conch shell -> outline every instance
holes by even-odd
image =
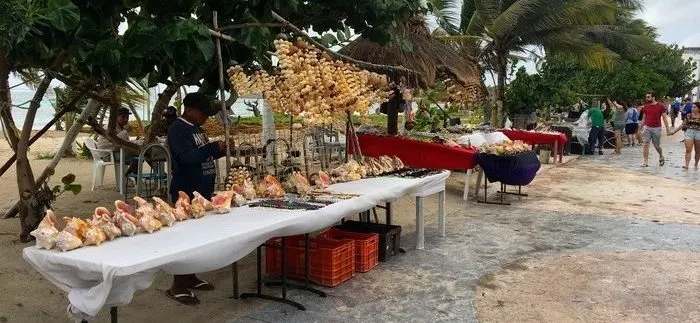
[[[258,185],[257,194],[260,196],[273,198],[282,197],[286,194],[284,190],[277,179],[271,175],[267,175]]]
[[[115,203],[114,221],[121,230],[124,235],[128,236],[132,236],[137,233],[139,221],[134,215],[133,209],[126,203],[122,201],[118,200]]]
[[[299,172],[294,171],[291,175],[288,180],[288,185],[297,193],[301,195],[308,195],[312,190],[308,180]]]
[[[233,191],[222,191],[224,192],[219,192],[213,197],[211,202],[216,213],[222,214],[230,212],[231,206],[232,196],[237,193]]]
[[[174,213],[174,210],[168,203],[157,197],[153,197],[155,204],[156,215],[156,219],[160,221],[163,225],[168,226],[172,226],[177,220]]]
[[[57,237],[59,233],[55,226],[56,220],[55,213],[51,210],[46,210],[46,214],[36,229],[29,234],[36,238],[36,247],[44,249],[52,249],[56,244]]]
[[[316,185],[319,189],[323,189],[327,188],[330,184],[330,176],[322,170],[321,169],[318,173],[318,177],[315,183]]]
[[[108,210],[104,207],[97,207],[93,215],[93,218],[90,223],[92,226],[96,226],[100,228],[104,233],[106,237],[110,241],[117,237],[122,235],[122,231],[117,227]]]
[[[152,205],[144,199],[135,195],[134,200],[138,203],[138,207],[136,211],[139,222],[140,227],[147,232],[150,233],[160,229],[162,227],[162,223],[156,219],[157,213],[154,209]]]
[[[84,245],[86,246],[90,245],[94,245],[98,246],[107,239],[105,232],[98,226],[90,225],[83,235],[84,239]]]
[[[188,195],[182,191],[178,191],[179,197],[175,203],[175,207],[174,214],[178,221],[182,221],[186,220],[190,218],[190,199]]]
[[[83,241],[81,238],[84,234],[88,227],[88,224],[84,221],[75,217],[71,218],[65,217],[63,218],[67,223],[67,224],[63,231],[62,231],[57,235],[56,246],[61,250],[65,252],[71,250],[81,247],[83,245]]]
[[[211,202],[209,201],[198,192],[194,191],[193,193],[194,197],[192,200],[192,203],[190,207],[190,211],[191,215],[195,218],[200,218],[204,216],[207,209],[207,205],[209,205],[209,209],[211,209]]]

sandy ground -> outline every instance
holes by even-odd
[[[507,322],[515,320],[521,322],[700,322],[700,254],[695,253],[647,251],[643,252],[602,253],[575,253],[521,261],[506,266],[503,271],[486,277],[482,280],[476,294],[477,316],[481,322]]]
[[[526,254],[513,266],[510,262],[491,268],[481,276],[496,286],[480,284],[474,298],[479,319],[492,322],[525,321],[659,321],[700,320],[700,315],[689,310],[679,314],[681,308],[694,309],[698,304],[698,245],[693,245],[694,252],[669,252],[589,253],[554,255]],[[573,214],[577,217],[594,219],[599,216],[628,221],[655,221],[694,226],[700,223],[699,207],[696,190],[697,174],[669,170],[681,158],[677,148],[669,149],[669,160],[675,158],[665,171],[655,167],[643,170],[630,166],[640,164],[637,147],[625,149],[622,157],[597,156],[568,161],[562,165],[547,165],[532,185],[524,188],[531,196],[519,200],[511,197],[512,207],[492,206],[461,202],[463,174],[454,174],[448,184],[447,210],[454,221],[469,222],[477,214],[486,222],[493,213],[518,219],[523,214],[531,216],[541,213]],[[21,252],[25,245],[17,241],[19,226],[18,219],[0,220],[0,290],[6,295],[12,295],[11,300],[0,303],[0,322],[32,322],[65,321],[66,294],[46,281],[22,259]],[[204,304],[193,310],[170,301],[162,293],[169,285],[169,276],[160,273],[151,288],[136,294],[131,304],[119,311],[123,322],[155,321],[192,322],[196,321],[227,322],[246,313],[267,307],[269,303],[254,301],[230,301],[230,270],[225,268],[202,276],[220,287],[215,291],[198,293]],[[111,170],[106,171],[104,186],[91,191],[92,165],[90,160],[64,159],[59,165],[52,181],[57,183],[64,174],[74,173],[85,190],[76,197],[68,193],[56,201],[55,208],[59,215],[89,216],[97,205],[107,206],[120,197],[114,184],[114,176]],[[409,236],[413,232],[414,201],[404,197],[395,206],[395,222],[404,226],[403,233]],[[0,178],[0,214],[9,206],[17,196],[14,168]],[[59,133],[50,133],[33,145],[32,154],[55,151],[62,141]],[[242,290],[251,290],[254,283],[254,257],[248,256],[241,261]],[[435,223],[437,205],[435,197],[425,199],[427,223]],[[12,153],[3,141],[0,145],[0,161],[6,160]],[[32,164],[36,174],[47,164],[48,160],[33,160]],[[353,284],[352,294],[360,296],[368,291]],[[387,279],[393,277],[390,271],[378,271],[374,274]],[[487,242],[477,254],[489,254],[490,247]],[[447,315],[451,320],[464,321],[464,317]],[[667,138],[665,144],[671,145],[679,138]],[[105,322],[107,313],[103,311],[98,319]],[[653,295],[642,296],[643,291],[655,291]],[[428,279],[432,277],[423,272],[421,278]],[[466,256],[459,261],[475,261]],[[442,312],[450,312],[450,308],[441,308]],[[478,232],[469,237],[476,239]]]

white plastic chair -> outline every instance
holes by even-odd
[[[115,174],[115,180],[118,187],[120,173],[118,169],[119,168],[115,163],[114,151],[107,149],[98,149],[96,141],[93,138],[87,137],[84,142],[85,146],[89,149],[93,158],[93,177],[91,190],[95,191],[94,190],[95,186],[102,186],[104,177],[105,166],[114,166]],[[110,158],[105,161],[100,157],[105,154]]]

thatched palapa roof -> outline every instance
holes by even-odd
[[[447,45],[440,41],[431,37],[424,16],[416,16],[397,28],[393,31],[401,38],[410,40],[414,49],[410,52],[404,51],[400,45],[393,43],[381,45],[361,37],[353,41],[341,49],[339,53],[370,63],[395,66],[401,66],[418,72],[420,76],[403,80],[410,86],[423,89],[431,88],[439,76],[443,74],[448,75],[464,87],[470,87],[480,83],[480,73],[474,65],[461,57],[457,52]],[[395,75],[389,75],[395,81],[399,81]]]

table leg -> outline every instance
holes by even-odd
[[[559,149],[558,148],[558,143],[559,142],[555,141],[553,143],[553,149],[552,153],[553,163],[556,163],[557,161],[557,157]]]
[[[327,297],[326,293],[315,288],[311,287],[310,282],[309,276],[310,264],[310,258],[309,254],[310,248],[310,236],[308,233],[304,235],[305,240],[304,255],[305,262],[304,277],[304,285],[292,283],[285,283],[278,281],[268,282],[264,285],[269,286],[279,286],[283,284],[288,287],[291,287],[300,290],[302,290],[317,294],[321,297]]]
[[[416,249],[420,250],[424,250],[424,222],[423,197],[416,197]]]
[[[445,192],[444,190],[440,192],[439,191],[438,199],[439,197],[438,219],[438,221],[439,233],[441,237],[445,237],[446,235],[445,211]]]
[[[475,193],[475,197],[478,201],[478,195],[481,188],[481,183],[482,177],[485,177],[483,171],[483,169],[480,169],[477,175],[476,188]]]
[[[465,182],[463,196],[463,200],[465,201],[469,200],[468,199],[470,188],[470,182],[472,173],[472,169],[468,169],[465,176]],[[477,184],[477,190],[478,188],[478,182]]]
[[[117,323],[118,321],[118,312],[117,307],[111,307],[110,310],[110,319],[111,323]]]
[[[239,297],[239,288],[238,273],[238,269],[237,262],[232,263],[232,282],[233,294],[232,298],[234,299],[238,299]]]
[[[118,167],[120,168],[118,170],[119,178],[117,181],[119,188],[120,195],[124,195],[124,175],[123,171],[124,167],[124,152],[123,148],[120,148],[120,159]]]
[[[565,149],[565,143],[562,143],[560,146],[559,159],[559,163],[562,163],[563,161],[563,157]]]
[[[262,246],[257,247],[257,253],[256,266],[257,272],[256,293],[244,293],[240,295],[240,299],[254,298],[258,298],[287,304],[295,307],[300,310],[305,310],[305,307],[299,303],[290,300],[286,298],[286,238],[282,237],[281,250],[282,259],[281,268],[282,290],[282,297],[280,297],[262,294]]]
[[[391,208],[392,206],[390,202],[386,202],[385,207],[386,216],[386,220],[385,221],[387,225],[391,225],[392,216],[392,212]]]

